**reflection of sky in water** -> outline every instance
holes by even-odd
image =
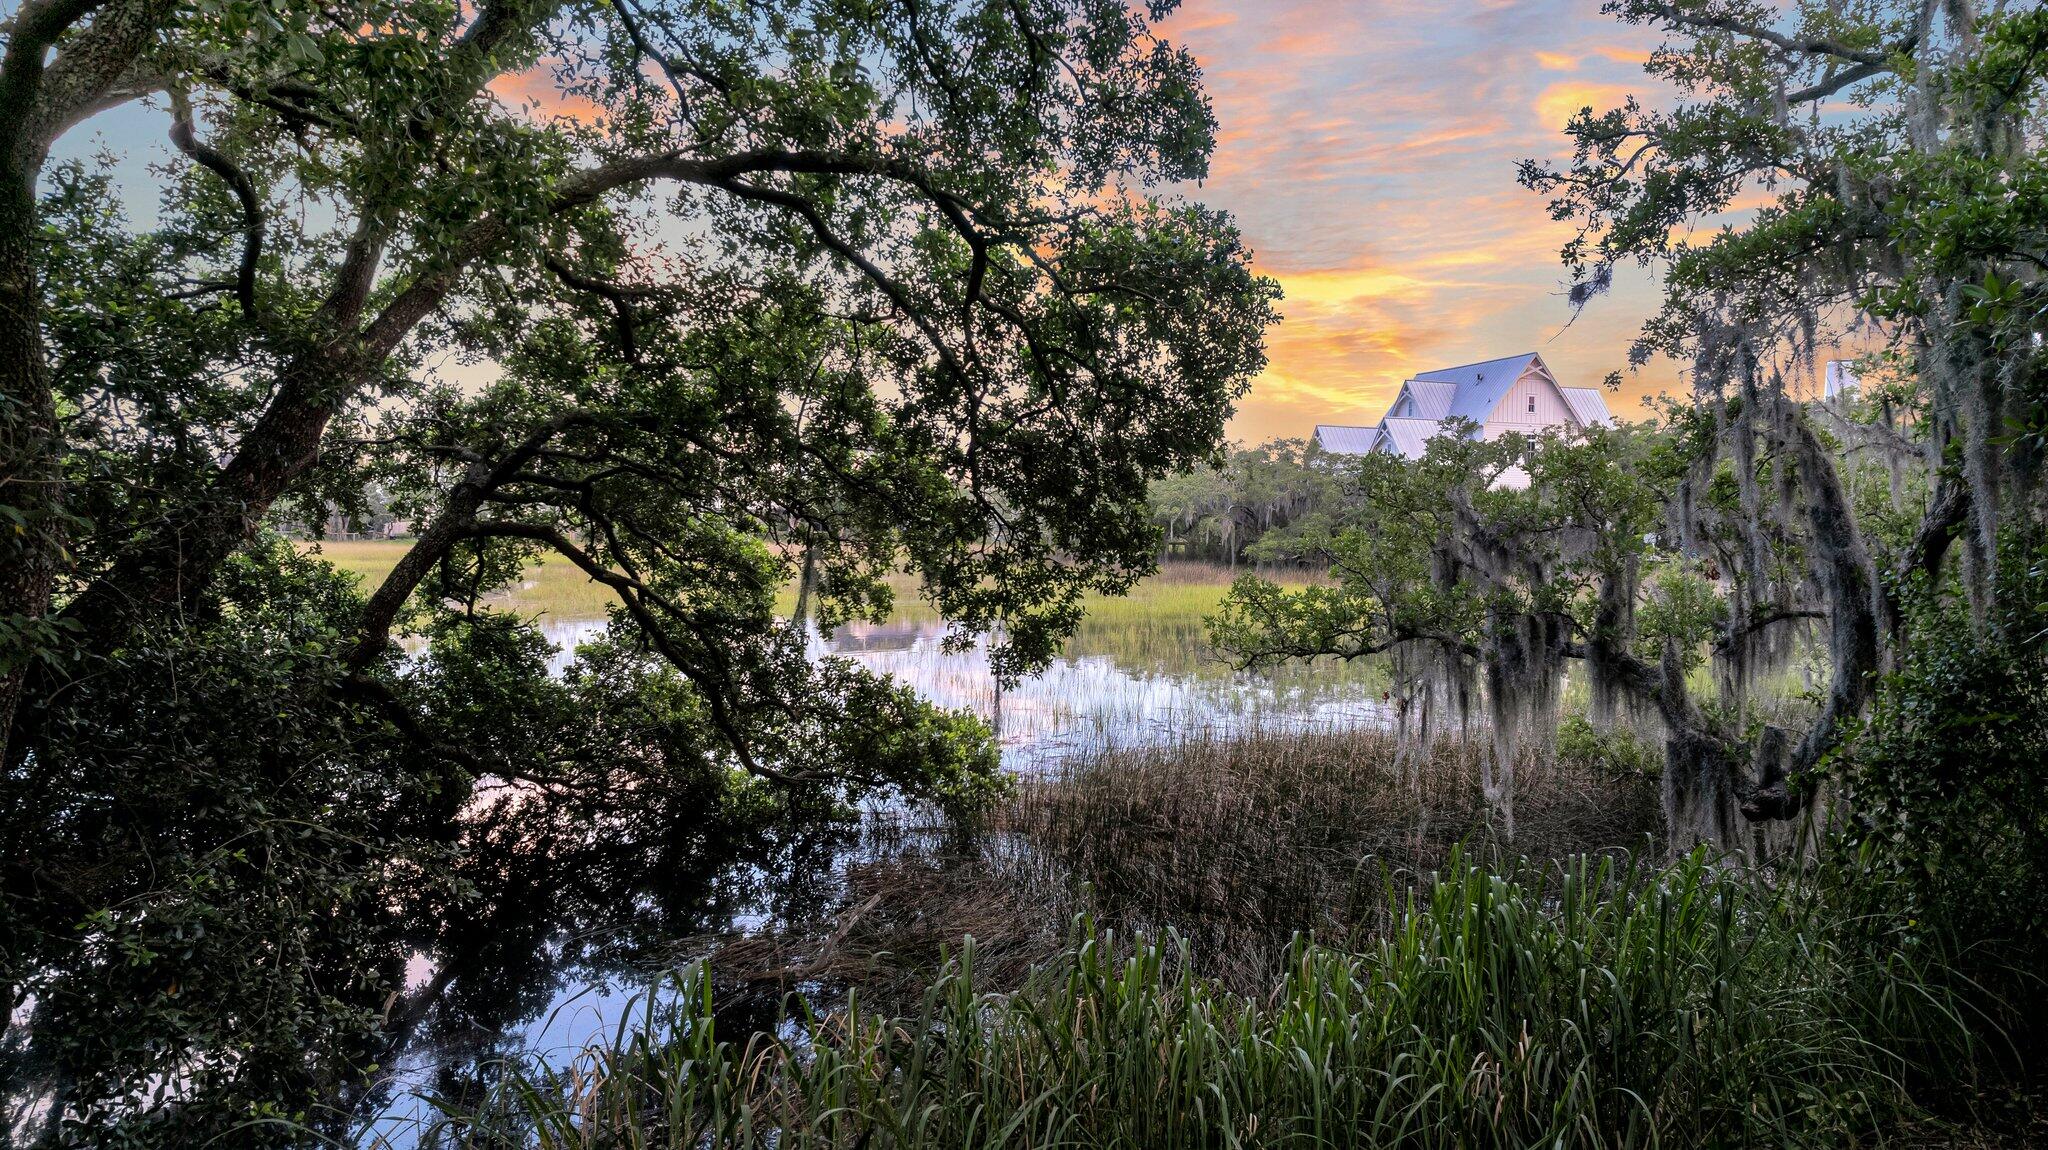
[[[1063,655],[1044,671],[1000,693],[989,670],[985,638],[963,652],[945,650],[943,623],[892,621],[881,625],[855,624],[840,628],[829,640],[813,639],[813,651],[845,656],[908,685],[940,706],[970,711],[996,726],[1006,769],[1032,772],[1071,754],[1108,747],[1159,744],[1202,734],[1381,726],[1386,720],[1370,676],[1358,673],[1328,675],[1323,682],[1295,675],[1278,678],[1240,673],[1192,659],[1181,673],[1126,669],[1112,654]]]
[[[880,624],[854,623],[839,627],[829,639],[812,635],[811,654],[843,656],[907,685],[939,706],[971,712],[997,728],[1004,766],[1012,771],[1034,771],[1075,753],[1111,747],[1153,745],[1205,734],[1386,726],[1376,667],[1325,664],[1273,674],[1234,673],[1200,649],[1184,651],[1168,665],[1157,657],[1134,659],[1089,652],[1086,632],[1044,671],[999,694],[989,669],[985,637],[965,650],[947,651],[943,622],[893,620]],[[605,623],[593,620],[542,620],[541,627],[556,649],[550,669],[559,674],[572,658],[575,646],[602,633]],[[1190,647],[1200,643],[1185,628],[1161,628],[1169,644]],[[1159,643],[1137,642],[1132,647],[1156,654]],[[1125,635],[1146,630],[1141,624],[1119,629]]]
[[[1206,734],[1382,727],[1388,721],[1379,699],[1385,683],[1376,666],[1326,663],[1289,668],[1272,675],[1235,673],[1204,651],[1199,621],[1180,618],[1140,619],[1125,625],[1084,628],[1048,669],[999,694],[988,666],[986,639],[958,651],[946,650],[943,622],[902,620],[840,627],[829,639],[813,634],[811,654],[842,656],[895,678],[941,706],[969,711],[996,726],[1007,770],[1036,771],[1074,754],[1107,747],[1155,745]],[[616,1036],[622,1025],[639,1016],[660,979],[568,970],[547,1009],[528,1022],[511,1046],[561,1067],[592,1043]],[[410,1122],[431,1110],[408,1092],[431,1088],[433,1068],[465,1052],[417,1048],[399,1056],[393,1069],[395,1102],[375,1124],[396,1146],[411,1144]],[[543,618],[539,625],[557,650],[549,666],[558,674],[567,666],[577,645],[603,633],[603,620]],[[409,974],[423,983],[431,972],[422,959]],[[737,930],[759,925],[758,916],[743,916],[732,924]]]

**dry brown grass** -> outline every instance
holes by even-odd
[[[1523,779],[1517,798],[1517,837],[1512,844],[1490,839],[1469,751],[1447,742],[1412,780],[1398,777],[1391,735],[1351,732],[1267,735],[1234,740],[1196,739],[1174,746],[1108,752],[1076,760],[1051,775],[1021,780],[1015,792],[972,835],[885,820],[870,828],[871,861],[849,868],[846,913],[837,922],[728,945],[718,963],[728,973],[776,983],[822,979],[856,984],[885,995],[919,986],[963,935],[973,935],[984,985],[1013,986],[1067,943],[1075,916],[1084,912],[1125,937],[1175,932],[1189,940],[1200,972],[1248,994],[1272,986],[1290,938],[1298,933],[1349,946],[1385,928],[1391,898],[1444,863],[1455,845],[1493,854],[1503,865],[1542,864],[1576,854],[1649,848],[1659,819],[1654,781],[1605,779],[1556,767]]]

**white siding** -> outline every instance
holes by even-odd
[[[1526,372],[1506,393],[1485,420],[1483,435],[1489,440],[1511,432],[1534,434],[1546,428],[1576,423],[1574,415],[1552,380],[1539,371]],[[1534,411],[1530,410],[1532,398]]]

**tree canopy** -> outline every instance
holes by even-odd
[[[1172,192],[1204,175],[1215,126],[1193,59],[1153,31],[1170,6],[1067,0],[508,3],[29,0],[8,23],[0,72],[0,472],[7,474],[0,611],[7,1006],[35,1012],[4,1064],[13,1095],[54,1099],[44,1119],[192,1136],[333,1106],[410,1017],[403,958],[474,936],[505,887],[583,858],[668,874],[753,849],[769,819],[886,789],[969,804],[995,784],[987,732],[843,661],[809,658],[803,630],[774,615],[775,592],[802,566],[825,623],[883,612],[899,564],[964,636],[1000,625],[999,670],[1013,675],[1046,659],[1077,621],[1084,592],[1124,590],[1154,562],[1147,484],[1212,456],[1234,402],[1260,367],[1275,300],[1228,219]],[[479,595],[541,556],[574,566],[616,596],[610,633],[556,678],[532,623],[479,607]],[[107,171],[48,159],[58,138],[98,111],[138,100],[165,111],[180,163],[161,173],[159,222],[138,228]],[[282,520],[316,523],[375,489],[421,529],[383,584],[362,590],[274,536]],[[142,1105],[129,1092],[152,1078],[184,1085]]]
[[[1596,712],[1633,715],[1666,746],[1665,797],[1674,836],[1752,846],[1759,826],[1807,817],[1830,777],[1870,838],[1903,839],[1935,824],[2038,860],[2042,807],[2037,790],[1992,818],[1939,804],[2019,776],[2042,721],[2038,708],[1980,715],[1983,698],[1940,676],[1999,664],[2038,674],[2044,513],[2039,468],[2043,406],[2041,154],[2048,14],[1975,4],[1613,0],[1605,10],[1666,36],[1646,68],[1674,98],[1579,112],[1565,128],[1574,152],[1564,166],[1530,160],[1521,175],[1576,232],[1561,253],[1581,304],[1606,289],[1615,265],[1637,261],[1663,272],[1667,296],[1634,349],[1638,364],[1663,353],[1689,365],[1690,389],[1641,428],[1542,441],[1438,442],[1419,466],[1370,458],[1351,473],[1352,510],[1325,539],[1342,585],[1292,594],[1243,583],[1216,625],[1241,660],[1399,651],[1437,699],[1489,698],[1495,743],[1491,770],[1511,772],[1528,713],[1546,711],[1568,662],[1585,667]],[[1806,626],[1828,657],[1808,707],[1766,713],[1751,706],[1750,679],[1781,664]],[[1946,751],[1919,764],[1865,724],[1878,713],[1917,716],[1898,736],[1928,754],[1950,725],[1996,724],[1998,751],[1965,773]],[[1856,399],[1822,406],[1805,389],[1829,348],[1861,349],[1867,383]],[[1519,459],[1534,477],[1529,491],[1490,491],[1490,476]],[[1695,682],[1692,664],[1711,652],[1718,690]],[[1513,777],[1495,787],[1507,818]],[[1887,761],[1885,782],[1855,764]]]

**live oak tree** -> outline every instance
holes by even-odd
[[[1661,515],[1652,437],[1623,431],[1478,440],[1468,423],[1432,440],[1419,461],[1389,454],[1321,459],[1332,494],[1287,542],[1290,549],[1327,564],[1333,582],[1292,591],[1254,577],[1238,581],[1210,624],[1218,644],[1248,667],[1311,657],[1388,657],[1394,681],[1390,693],[1399,742],[1398,765],[1419,775],[1419,761],[1440,736],[1486,737],[1479,781],[1500,832],[1514,834],[1513,795],[1518,768],[1547,756],[1553,738],[1566,660],[1591,658],[1597,649],[1584,638],[1606,626],[1616,588],[1634,589],[1645,568],[1659,565],[1650,542]],[[1531,480],[1525,488],[1496,482],[1518,469]],[[1691,625],[1682,641],[1697,645],[1704,637]]]
[[[1634,105],[1573,119],[1574,161],[1566,172],[1527,166],[1524,181],[1553,195],[1553,213],[1583,225],[1564,258],[1590,288],[1620,259],[1665,263],[1669,288],[1665,308],[1646,328],[1638,357],[1660,350],[1693,361],[1695,468],[1673,503],[1681,544],[1695,546],[1685,512],[1726,464],[1741,514],[1721,518],[1740,537],[1730,626],[1748,633],[1795,614],[1800,595],[1819,611],[1831,667],[1817,712],[1805,729],[1710,745],[1673,766],[1729,788],[1750,820],[1800,816],[1888,672],[1914,674],[1914,617],[1954,588],[1968,603],[1970,641],[2031,666],[2042,519],[2039,431],[2044,419],[2039,299],[2042,107],[2048,13],[1966,3],[1803,5],[1624,3],[1610,6],[1624,19],[1665,29],[1673,39],[1649,64],[1680,92],[1667,112]],[[1855,427],[1828,427],[1791,396],[1787,380],[1812,372],[1815,351],[1846,329],[1891,363],[1902,385]],[[1924,480],[1915,526],[1887,534],[1857,512],[1829,433],[1851,452],[1910,462]],[[1750,221],[1689,245],[1681,229],[1760,187],[1771,197]]]
[[[883,610],[899,562],[963,636],[1001,626],[996,665],[1009,675],[1045,659],[1077,621],[1084,592],[1124,590],[1154,562],[1146,484],[1212,455],[1233,402],[1260,367],[1274,300],[1226,217],[1165,193],[1204,174],[1214,124],[1192,58],[1152,31],[1171,5],[1062,0],[300,4],[282,0],[29,0],[7,25],[0,79],[0,365],[5,577],[0,580],[0,733],[5,733],[5,1001],[36,1007],[5,1053],[13,1093],[56,1101],[33,1115],[181,1137],[332,1103],[425,1007],[394,991],[406,948],[435,949],[511,875],[538,876],[628,844],[652,870],[740,855],[770,818],[888,788],[969,804],[993,784],[987,733],[841,661],[807,659],[803,632],[775,619],[774,594],[802,562],[826,624]],[[137,230],[103,172],[48,160],[53,143],[98,111],[139,100],[161,110],[181,164],[163,173],[161,223]],[[478,607],[479,596],[539,557],[576,568],[617,598],[610,635],[556,677],[531,625]],[[376,489],[419,526],[418,541],[366,596],[269,535],[279,521],[317,522]],[[128,1092],[152,1079],[182,1088],[139,1103]],[[410,658],[394,642],[407,629],[428,639]]]
[[[1958,2],[1759,3],[1754,0],[1613,0],[1605,10],[1666,35],[1647,65],[1676,95],[1573,116],[1569,164],[1525,163],[1521,174],[1577,232],[1562,253],[1580,303],[1605,290],[1616,265],[1635,261],[1663,272],[1667,298],[1634,350],[1637,363],[1661,353],[1691,364],[1692,395],[1660,413],[1653,442],[1612,459],[1605,485],[1626,509],[1573,506],[1569,477],[1554,470],[1525,495],[1488,492],[1480,447],[1439,448],[1413,477],[1367,462],[1362,497],[1414,510],[1401,525],[1437,567],[1338,535],[1344,588],[1289,597],[1267,588],[1242,588],[1220,623],[1242,658],[1423,647],[1485,683],[1508,711],[1567,660],[1583,660],[1596,695],[1648,717],[1664,737],[1666,798],[1676,838],[1751,844],[1749,825],[1802,819],[1832,774],[1869,835],[1904,840],[1953,823],[1952,857],[1996,840],[2040,861],[2040,794],[1992,819],[1905,812],[1900,795],[1957,794],[2025,776],[2024,753],[2040,743],[2041,712],[2013,685],[2013,707],[1984,711],[1982,696],[1937,703],[1940,687],[2007,663],[2016,685],[2038,678],[2043,527],[2044,249],[2042,126],[2048,16],[2037,9]],[[1746,707],[1748,684],[1785,655],[1800,627],[1814,627],[1828,660],[1809,715],[1765,722]],[[1827,346],[1858,343],[1882,369],[1859,404],[1821,408],[1797,394]],[[1708,642],[1708,623],[1720,690],[1696,699],[1685,665]],[[1541,462],[1617,439],[1602,433],[1585,445],[1514,445]],[[1926,760],[1918,767],[1870,713],[1874,701]],[[1692,619],[1671,642],[1645,645],[1652,620]],[[1995,747],[1966,769],[1945,746]],[[1708,571],[1726,589],[1710,603],[1693,581]],[[1664,590],[1645,578],[1651,563],[1678,573]],[[1393,511],[1371,508],[1372,531]]]
[[[1319,450],[1303,440],[1279,439],[1258,446],[1233,448],[1219,464],[1169,476],[1153,484],[1150,494],[1153,520],[1162,533],[1161,555],[1192,559],[1207,558],[1235,567],[1241,557],[1288,562],[1298,557],[1290,542],[1294,536],[1315,526],[1309,522],[1330,500],[1328,470],[1315,465]]]

